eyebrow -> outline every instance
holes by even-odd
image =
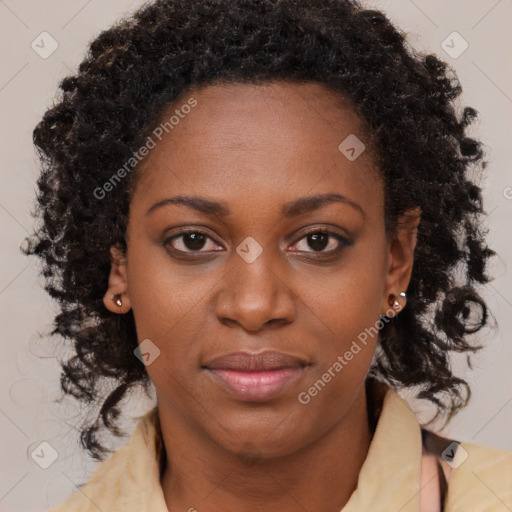
[[[282,215],[287,218],[301,215],[315,210],[329,203],[340,203],[348,205],[355,209],[364,217],[366,217],[365,212],[359,204],[340,194],[334,193],[326,193],[317,195],[304,197],[285,203],[282,209]],[[185,196],[181,195],[164,199],[159,201],[149,208],[145,215],[148,216],[160,208],[170,204],[179,205],[183,205],[208,215],[217,215],[223,217],[229,216],[230,212],[228,206],[224,203],[197,196]]]

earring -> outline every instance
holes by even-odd
[[[120,307],[122,306],[121,295],[122,294],[114,294],[116,295],[112,295],[112,299],[116,304],[116,305]]]
[[[390,294],[388,301],[388,302],[396,312],[397,311],[402,308],[401,307],[401,306],[397,299],[396,301],[396,297],[394,294]],[[406,299],[406,293],[401,291],[399,295],[405,299]]]

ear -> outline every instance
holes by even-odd
[[[117,313],[125,313],[129,311],[131,307],[130,300],[128,296],[127,267],[126,259],[120,246],[110,246],[111,268],[108,281],[108,287],[103,299],[105,307],[112,312]],[[116,299],[121,301],[121,305],[116,304]]]
[[[393,316],[405,307],[406,299],[399,294],[406,291],[411,277],[414,259],[414,252],[417,240],[417,230],[420,220],[422,210],[418,207],[406,211],[398,220],[396,231],[391,237],[388,243],[388,251],[385,293],[382,303],[382,314],[388,316]],[[399,306],[393,309],[392,304],[398,300]]]

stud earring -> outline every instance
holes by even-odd
[[[396,300],[396,296],[394,294],[390,294],[388,301],[391,307],[396,311],[397,311],[402,308],[398,300]],[[406,299],[406,293],[401,291],[399,295],[405,299]]]
[[[121,295],[122,294],[114,294],[116,295],[112,295],[112,299],[116,304],[116,305],[120,307],[122,306]]]

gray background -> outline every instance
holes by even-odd
[[[0,409],[1,449],[0,510],[40,512],[59,504],[76,489],[74,484],[88,480],[91,471],[96,467],[77,446],[77,429],[82,416],[76,402],[68,398],[58,403],[60,370],[58,359],[69,355],[69,350],[59,345],[55,355],[54,343],[39,339],[38,334],[50,331],[56,306],[45,293],[36,258],[27,259],[18,250],[23,238],[31,231],[32,221],[30,216],[39,169],[31,141],[31,132],[52,100],[59,80],[73,71],[81,60],[88,42],[101,30],[143,2],[115,0],[0,0],[1,66],[0,70],[1,148],[0,226],[2,243],[0,272],[1,382]],[[420,50],[437,53],[454,67],[464,88],[460,106],[471,105],[479,111],[481,119],[470,132],[485,142],[489,165],[484,197],[490,246],[499,253],[489,272],[497,278],[481,291],[501,328],[497,333],[481,332],[477,337],[489,347],[473,359],[475,370],[463,373],[462,359],[453,358],[454,368],[472,385],[473,399],[442,433],[448,437],[512,451],[512,394],[511,365],[512,296],[511,275],[508,265],[512,252],[510,226],[512,217],[511,132],[512,82],[510,62],[512,43],[510,24],[512,17],[512,0],[371,0],[363,3],[384,10],[408,35],[409,44]],[[47,469],[41,469],[30,456],[33,451],[44,440],[56,450],[57,460]],[[138,417],[153,405],[152,400],[135,397],[126,409],[128,417],[124,424],[129,435]],[[456,30],[470,46],[457,58],[450,57],[440,45]],[[44,59],[31,47],[31,43],[40,41],[42,32],[48,32],[59,46],[53,54]],[[421,420],[432,417],[433,410],[416,402],[408,392],[402,393]],[[127,441],[122,439],[111,444],[114,449]],[[45,39],[45,50],[51,49],[50,40]],[[454,39],[454,51],[462,47]]]

